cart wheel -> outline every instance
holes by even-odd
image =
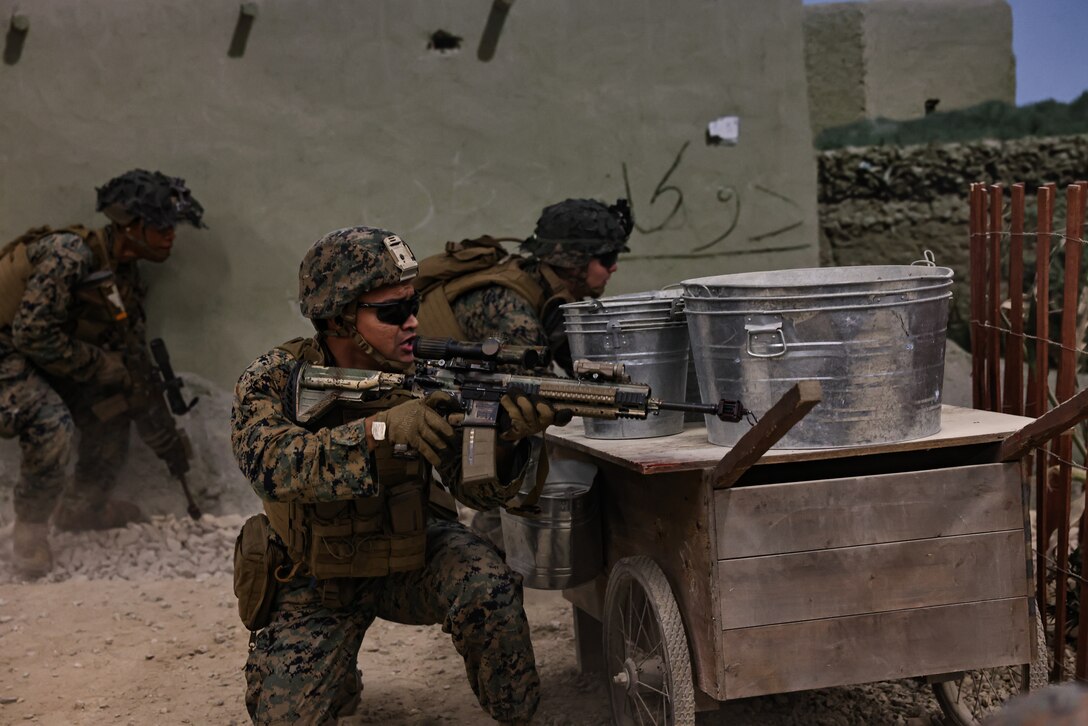
[[[937,701],[950,722],[956,726],[975,726],[991,714],[1001,709],[1009,699],[1021,693],[1045,687],[1048,683],[1049,673],[1046,640],[1041,617],[1037,611],[1035,618],[1036,655],[1031,664],[967,671],[960,679],[932,684]]]
[[[689,648],[679,611],[666,577],[659,567],[647,556],[635,556],[620,560],[612,569],[606,591],[604,619],[604,649],[613,724],[620,726],[695,726],[695,709]]]

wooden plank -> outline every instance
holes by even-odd
[[[873,476],[742,487],[715,493],[717,559],[745,557],[1014,529],[1022,525],[1020,475],[1016,464],[989,464],[944,470],[896,473]]]
[[[666,575],[682,617],[692,656],[693,677],[696,685],[710,695],[719,692],[719,662],[716,650],[719,632],[717,600],[713,592],[715,558],[710,530],[710,489],[701,476],[686,474],[667,474],[651,477],[634,475],[601,461],[602,509],[606,568],[610,569],[621,558],[636,555],[649,556]]]
[[[577,609],[581,610],[599,621],[603,620],[604,598],[607,586],[607,573],[602,573],[595,579],[572,588],[562,589],[563,597]]]
[[[707,442],[705,427],[701,424],[688,424],[682,433],[667,437],[648,439],[592,439],[585,437],[583,426],[576,420],[566,427],[550,427],[546,433],[549,443],[594,456],[597,460],[606,461],[640,474],[654,474],[710,468],[718,463],[727,449]],[[943,405],[941,431],[926,437],[908,441],[835,448],[797,450],[771,449],[762,456],[756,465],[823,460],[989,443],[1000,441],[1029,423],[1032,419],[1000,413]]]
[[[821,550],[798,553],[724,560],[718,563],[722,629],[743,628],[782,623],[1023,596],[1028,594],[1024,563],[1024,531],[1020,528],[1010,531]]]
[[[603,632],[602,623],[577,607],[572,607],[575,648],[578,668],[580,673],[584,674],[595,673],[603,673],[605,669],[605,660],[603,650]]]
[[[1003,442],[999,452],[999,460],[1004,461],[1017,461],[1034,448],[1067,430],[1088,417],[1088,389],[1084,389],[1009,437]]]
[[[918,676],[1031,662],[1031,632],[1027,598],[988,601],[722,631],[722,653],[727,663],[725,693],[729,699]]]
[[[753,465],[822,399],[822,391],[819,382],[814,380],[804,380],[797,383],[779,399],[754,427],[747,431],[709,473],[709,481],[716,490],[730,487]]]

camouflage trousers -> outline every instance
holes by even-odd
[[[270,625],[256,634],[245,669],[247,683],[246,704],[254,724],[329,724],[348,712],[359,697],[360,685],[356,668],[365,633],[377,616],[393,622],[417,625],[440,624],[464,660],[468,680],[482,707],[497,721],[528,720],[536,710],[539,700],[539,682],[523,601],[521,577],[509,569],[494,548],[457,522],[431,520],[428,525],[426,567],[415,571],[352,581],[355,590],[344,607],[331,607],[323,603],[321,582],[312,587],[309,578],[296,578],[277,593]]]
[[[99,422],[87,406],[76,400],[66,401],[51,382],[35,367],[19,354],[9,354],[0,361],[0,436],[18,438],[21,450],[21,468],[14,492],[15,515],[22,521],[46,522],[66,486],[68,468],[72,455],[74,432],[78,428],[80,433],[74,485],[66,494],[75,508],[98,506],[105,501],[114,485],[116,473],[127,455],[129,418],[122,416],[105,423]]]

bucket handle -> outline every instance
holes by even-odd
[[[782,320],[776,322],[760,324],[749,322],[745,324],[745,329],[747,333],[747,337],[746,350],[749,355],[756,358],[771,358],[780,357],[786,354],[788,347],[782,329]],[[752,350],[752,335],[761,333],[777,333],[781,346],[781,350],[777,352],[767,353],[758,353]]]
[[[923,259],[912,262],[910,266],[919,266],[936,267],[935,256],[932,250],[926,249],[923,252]]]

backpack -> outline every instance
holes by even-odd
[[[495,284],[510,288],[530,302],[534,309],[540,311],[546,301],[546,293],[539,283],[518,266],[522,258],[505,252],[500,239],[484,236],[479,238],[446,243],[445,252],[423,259],[419,264],[419,270],[413,284],[421,296],[418,334],[426,336],[465,340],[465,334],[451,307],[452,302],[469,291]]]

